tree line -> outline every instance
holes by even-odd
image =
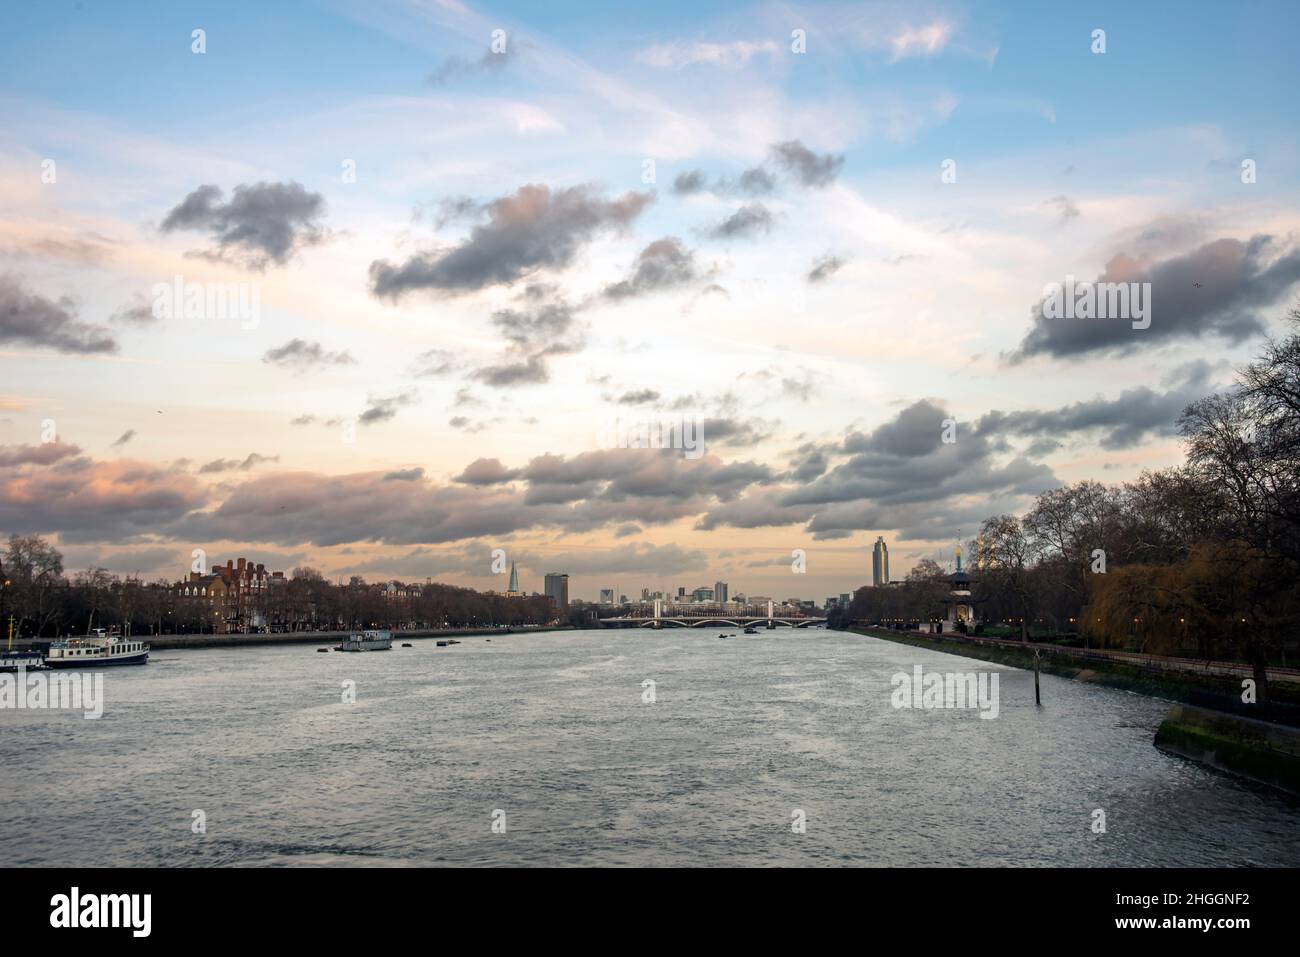
[[[511,598],[443,584],[405,585],[390,595],[383,584],[371,584],[355,576],[346,584],[334,584],[310,566],[294,569],[290,576],[246,594],[240,618],[232,619],[239,606],[222,606],[207,595],[185,593],[190,582],[145,581],[135,576],[116,576],[100,566],[66,576],[60,551],[43,537],[11,535],[0,554],[1,617],[13,619],[14,637],[45,638],[88,633],[94,628],[119,627],[123,634],[190,634],[239,629],[258,619],[270,631],[303,631],[375,628],[444,628],[505,626],[548,623],[557,616],[552,602],[544,597]]]
[[[977,610],[985,622],[1010,624],[1024,641],[1036,626],[1042,632],[1077,635],[1085,644],[1160,654],[1243,660],[1252,664],[1261,702],[1267,695],[1266,665],[1295,663],[1300,639],[1300,308],[1289,312],[1290,335],[1268,341],[1257,359],[1236,372],[1234,387],[1189,405],[1176,423],[1186,451],[1182,466],[1144,472],[1137,480],[1116,485],[1085,480],[1041,493],[1024,515],[1000,515],[987,518],[966,548]],[[950,584],[936,563],[922,561],[899,587],[860,589],[833,624],[855,621],[927,621],[939,614]]]

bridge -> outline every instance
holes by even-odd
[[[763,625],[770,628],[781,626],[799,628],[827,622],[825,617],[805,616],[779,616],[774,614],[774,601],[768,600],[767,615],[739,615],[719,614],[699,615],[663,615],[662,599],[655,599],[653,616],[624,616],[600,619],[601,626],[627,626],[661,628],[670,625],[680,627],[703,627],[713,625],[729,626],[741,628],[753,625]]]

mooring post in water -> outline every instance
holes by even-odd
[[[1036,705],[1041,706],[1041,699],[1039,677],[1039,665],[1040,649],[1034,648],[1034,667],[1035,693]]]

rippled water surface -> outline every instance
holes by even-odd
[[[105,671],[106,714],[96,722],[68,712],[0,711],[0,865],[589,864],[692,865],[1300,865],[1300,803],[1157,751],[1150,743],[1168,703],[1043,675],[1043,708],[1034,708],[1032,674],[847,633],[780,630],[722,641],[716,629],[503,635],[439,649],[427,638],[385,653],[319,655],[313,645],[157,652],[148,666]],[[891,675],[916,663],[931,671],[995,670],[1000,674],[1000,716],[982,721],[974,711],[897,711],[890,706]],[[1091,811],[1105,809],[1107,833],[1091,833]],[[190,831],[195,809],[206,812],[206,835]],[[807,833],[791,833],[794,810],[806,812]],[[491,832],[495,809],[505,811],[506,834]],[[355,681],[356,704],[340,701],[345,680]],[[642,703],[644,680],[654,680],[655,703]]]

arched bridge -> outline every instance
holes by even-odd
[[[799,628],[827,622],[825,617],[807,616],[779,616],[774,613],[774,604],[769,601],[767,615],[717,615],[664,614],[660,601],[656,599],[653,615],[611,617],[599,620],[602,626],[627,626],[660,628],[668,626],[687,627],[700,627],[719,625],[740,628],[759,625],[772,627],[781,626]]]

